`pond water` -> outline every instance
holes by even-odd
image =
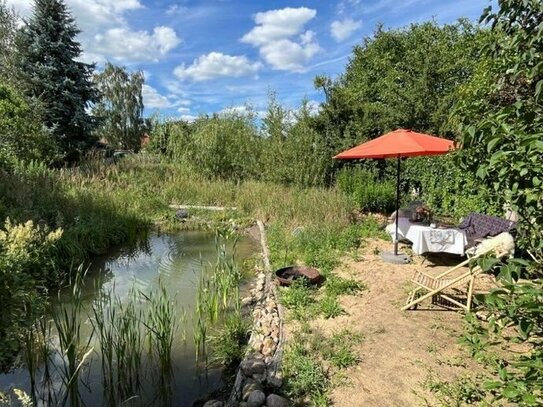
[[[192,317],[196,305],[198,284],[203,273],[209,273],[217,258],[215,238],[214,233],[198,231],[186,231],[170,235],[152,235],[139,243],[137,247],[117,249],[106,256],[95,259],[85,278],[82,295],[83,307],[81,328],[84,338],[92,333],[92,325],[88,317],[91,313],[93,303],[99,298],[112,292],[124,302],[128,301],[134,289],[147,295],[164,286],[169,298],[173,299],[179,326],[172,348],[172,365],[168,379],[153,369],[143,375],[139,393],[135,398],[122,404],[128,406],[191,406],[211,393],[220,391],[231,378],[224,370],[196,358],[196,346],[193,339],[193,322]],[[92,353],[80,374],[81,382],[79,389],[82,405],[91,406],[109,405],[105,397],[99,355]],[[21,368],[0,376],[0,392],[16,387],[30,393],[30,379],[27,369]],[[236,261],[241,262],[253,255],[257,250],[257,244],[249,238],[241,238],[236,245]],[[70,308],[72,299],[71,290],[67,289],[60,294],[56,307]],[[96,334],[89,345],[98,348]]]

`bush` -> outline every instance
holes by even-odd
[[[10,363],[13,356],[20,347],[20,331],[25,325],[27,321],[31,321],[43,304],[38,295],[40,289],[44,290],[48,282],[56,280],[56,276],[52,274],[54,270],[52,259],[52,249],[63,234],[61,228],[51,232],[46,227],[35,226],[33,222],[29,221],[24,224],[14,224],[7,218],[3,230],[0,230],[0,307],[2,314],[0,321],[0,368],[6,368]]]
[[[387,179],[379,180],[373,172],[361,168],[353,167],[346,167],[339,171],[336,180],[338,187],[345,193],[352,198],[360,210],[370,212],[376,212],[385,213],[392,212],[395,208],[396,187],[394,182]]]

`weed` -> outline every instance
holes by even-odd
[[[249,323],[242,317],[240,313],[234,313],[227,316],[223,326],[217,330],[214,336],[209,337],[209,341],[212,349],[215,360],[220,363],[227,366],[231,366],[239,362],[242,358],[245,352],[247,342],[249,335]]]
[[[327,294],[335,296],[344,294],[353,295],[358,293],[366,288],[365,284],[362,283],[355,280],[340,278],[342,277],[332,275],[327,279],[325,287]]]
[[[300,341],[294,340],[287,348],[284,357],[284,361],[283,368],[285,376],[288,377],[287,386],[287,393],[291,396],[297,398],[308,396],[310,399],[321,400],[326,393],[329,382],[328,376],[322,364],[308,351]]]
[[[430,376],[424,383],[424,387],[433,393],[443,407],[460,407],[466,405],[470,405],[484,400],[485,394],[480,385],[478,384],[476,379],[464,376],[452,381],[440,381]]]
[[[339,303],[337,296],[325,295],[319,302],[319,309],[323,316],[327,319],[334,318],[343,314],[345,314],[345,312]]]

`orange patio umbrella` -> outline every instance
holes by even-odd
[[[421,133],[406,129],[398,129],[338,154],[333,158],[344,160],[366,159],[371,158],[376,159],[397,158],[397,164],[396,209],[396,224],[394,248],[394,256],[398,256],[398,219],[400,187],[400,158],[407,157],[438,155],[444,154],[452,150],[455,147],[453,141]]]

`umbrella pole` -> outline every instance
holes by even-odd
[[[400,186],[400,155],[398,155],[397,160],[397,172],[396,199],[396,206],[395,225],[395,229],[394,250],[394,255],[397,256],[398,254],[398,228],[399,208]]]

